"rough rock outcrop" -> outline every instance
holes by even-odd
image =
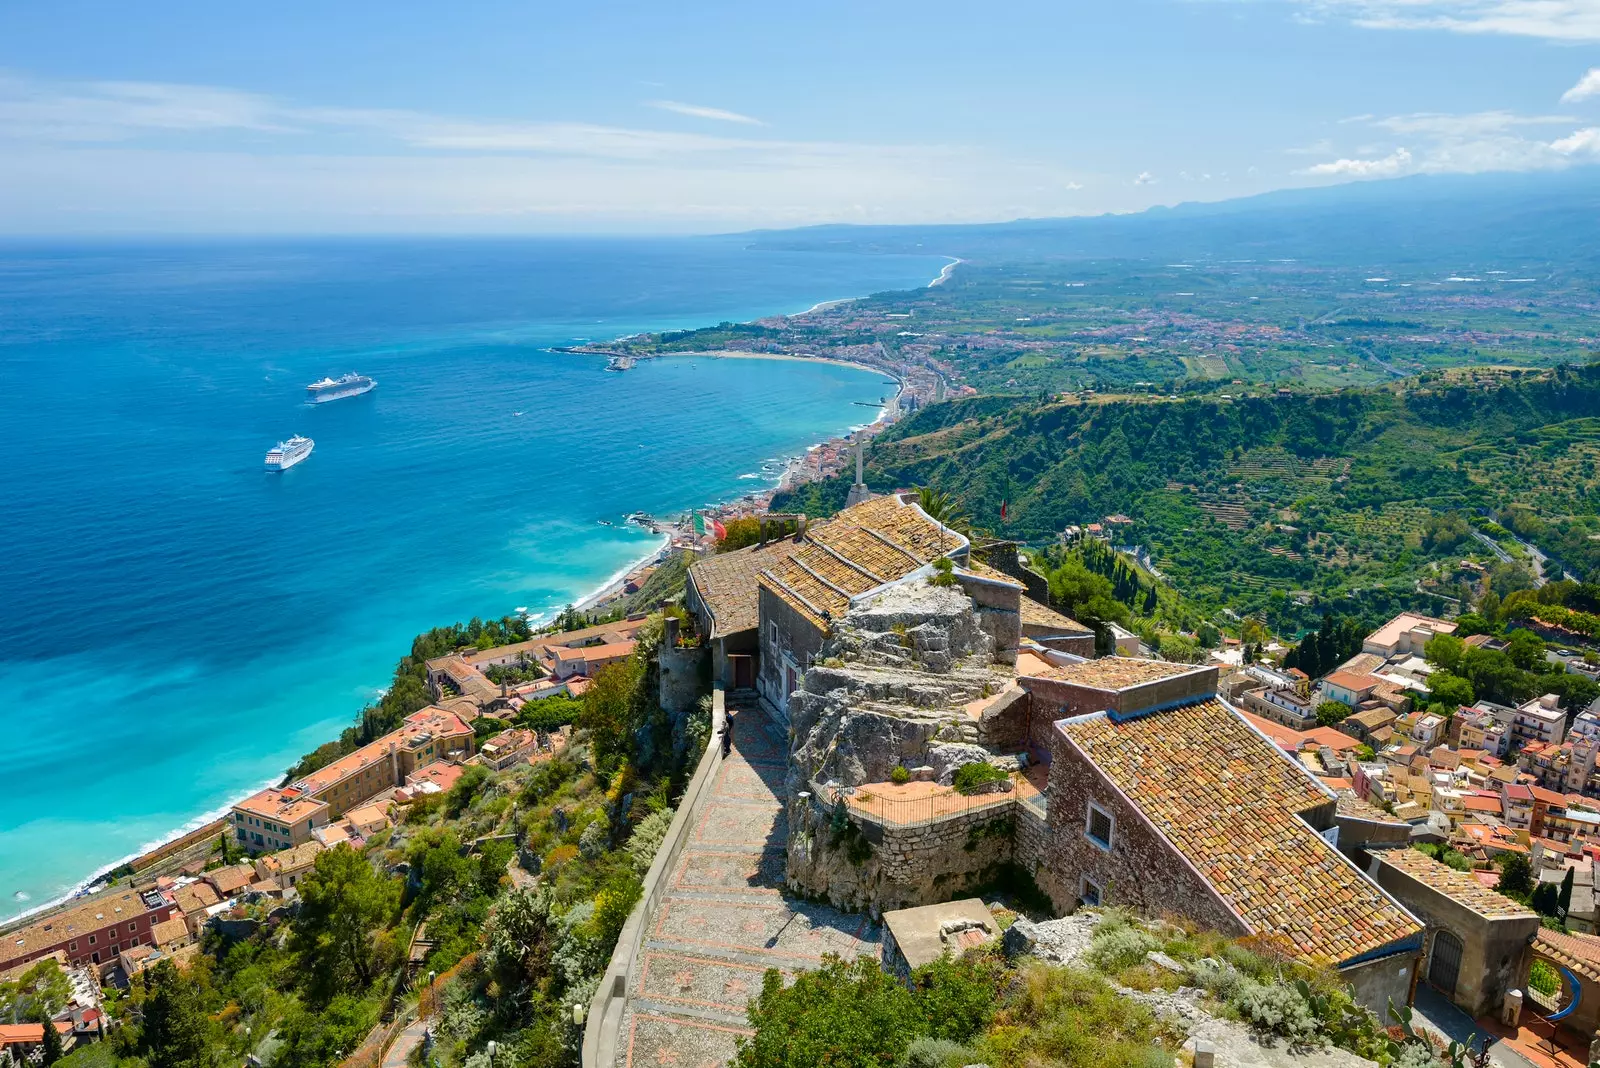
[[[1001,843],[984,843],[984,849],[966,848],[968,828],[949,829],[960,841],[950,842],[934,827],[914,841],[850,822],[832,797],[853,787],[889,781],[896,768],[930,768],[937,781],[948,786],[957,767],[995,755],[979,743],[982,724],[967,707],[1002,692],[1014,679],[1011,671],[995,662],[995,640],[980,622],[974,601],[960,589],[919,580],[892,587],[835,621],[832,634],[790,701],[791,751],[786,787],[789,800],[789,883],[795,890],[822,895],[842,907],[887,906],[914,903],[935,892],[935,878],[952,879],[951,871],[919,873],[914,859],[900,854],[925,849],[933,856],[958,853],[963,867],[982,867]]]

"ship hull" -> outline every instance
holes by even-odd
[[[310,398],[312,403],[320,404],[365,394],[375,388],[376,381],[364,385],[345,388],[335,390],[331,389],[318,392],[313,392]]]

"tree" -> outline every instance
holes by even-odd
[[[716,551],[720,553],[733,551],[757,544],[760,537],[760,522],[754,517],[744,517],[731,520],[724,525],[724,536],[718,540]]]
[[[207,1021],[198,1000],[197,988],[183,977],[170,960],[163,960],[146,973],[139,1050],[149,1063],[167,1068],[204,1068],[207,1064]]]
[[[1129,618],[1127,607],[1116,599],[1110,579],[1089,570],[1078,556],[1069,556],[1049,577],[1050,594],[1061,612],[1101,631],[1111,622],[1126,623]]]
[[[1563,877],[1558,894],[1556,915],[1564,921],[1569,913],[1571,902],[1574,880],[1574,869],[1567,868]]]
[[[971,517],[961,512],[959,506],[949,493],[928,487],[922,487],[917,490],[918,498],[917,503],[929,517],[951,529],[963,533],[970,533],[971,525]]]
[[[1424,648],[1424,658],[1436,667],[1453,672],[1457,670],[1465,647],[1463,640],[1452,634],[1437,634],[1427,642]]]
[[[582,696],[583,710],[577,724],[589,733],[597,765],[604,769],[612,769],[629,752],[635,725],[634,720],[635,697],[644,680],[645,665],[641,657],[636,655],[600,668]]]
[[[386,926],[398,908],[399,883],[379,876],[365,857],[344,843],[317,856],[313,870],[301,882],[302,907],[294,929],[294,941],[304,964],[322,995],[332,996],[353,984],[364,989],[374,977],[374,935]]]
[[[891,1068],[919,1030],[919,1014],[912,993],[885,973],[878,963],[862,957],[848,962],[830,953],[818,970],[803,973],[787,988],[777,969],[766,972],[760,993],[747,1012],[755,1034],[738,1042],[736,1068],[811,1068],[820,1064],[835,1068]]]
[[[41,1014],[53,1017],[66,1006],[71,996],[71,984],[55,959],[44,959],[33,965],[11,982],[0,982],[0,1017],[10,1020],[33,1019]]]
[[[1558,912],[1559,891],[1557,885],[1553,883],[1540,881],[1534,888],[1530,898],[1530,905],[1537,912],[1545,916],[1557,916]]]
[[[1352,714],[1353,710],[1347,705],[1341,702],[1330,700],[1320,702],[1317,706],[1316,711],[1318,726],[1329,727],[1337,725]]]
[[[1470,706],[1476,699],[1476,695],[1470,682],[1441,669],[1433,673],[1428,680],[1429,689],[1434,702],[1445,705],[1452,713],[1459,707]]]
[[[1533,889],[1532,871],[1530,863],[1526,856],[1519,853],[1506,852],[1501,854],[1497,861],[1501,871],[1501,877],[1497,889],[1508,896],[1519,898],[1526,897]]]
[[[39,1020],[43,1027],[43,1033],[41,1046],[42,1052],[42,1065],[47,1066],[53,1065],[65,1055],[63,1041],[52,1017],[40,1013]]]
[[[1506,653],[1515,666],[1525,671],[1535,670],[1544,667],[1546,647],[1544,641],[1529,630],[1519,629],[1512,632],[1509,638]]]

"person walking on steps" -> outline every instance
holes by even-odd
[[[732,716],[726,716],[721,740],[722,756],[725,760],[730,755],[732,744],[733,720]]]

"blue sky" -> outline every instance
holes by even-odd
[[[0,5],[0,232],[699,232],[830,222],[961,222],[1127,210],[1297,186],[1418,173],[1553,169],[1600,161],[1600,0],[1119,0],[1102,3],[719,3],[297,2],[262,4],[57,1]]]

